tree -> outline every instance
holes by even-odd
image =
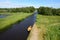
[[[46,7],[39,7],[38,12],[39,14],[46,15],[52,15],[52,8]]]

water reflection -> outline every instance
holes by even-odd
[[[9,14],[0,14],[0,18],[6,18],[4,17],[9,16]]]
[[[36,18],[37,12],[33,12],[35,13],[23,21],[13,25],[12,24],[12,28],[9,29],[1,34],[0,35],[0,40],[26,40],[29,34],[29,31],[28,33],[27,29],[30,25],[32,28],[36,20]]]

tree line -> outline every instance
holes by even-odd
[[[29,13],[34,12],[35,8],[33,7],[23,7],[21,8],[0,8],[0,13],[11,12],[24,12]]]
[[[56,8],[44,7],[39,7],[38,9],[38,13],[42,15],[56,15],[60,16],[60,8]]]
[[[17,8],[0,8],[0,13],[11,12],[20,12],[31,13],[35,11],[36,8],[38,10],[38,14],[45,15],[56,15],[60,16],[60,8],[57,8],[45,7],[34,8],[32,5],[31,7],[27,7]]]

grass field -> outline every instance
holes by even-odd
[[[12,14],[8,13],[10,15],[4,18],[0,18],[0,31],[2,31],[9,27],[10,25],[16,23],[16,22],[24,20],[27,16],[31,15],[33,13],[10,13]],[[3,14],[5,14],[4,12]],[[7,13],[6,12],[6,14],[7,14]]]
[[[39,35],[39,40],[42,40],[40,39],[45,40],[60,40],[60,16],[47,16],[41,15],[37,15],[37,18],[36,22],[38,29],[42,30],[41,31]],[[40,38],[41,35],[42,38]]]
[[[36,24],[38,28],[41,32],[37,32],[39,33],[38,37],[39,35],[39,40],[60,40],[60,16],[47,16],[41,15],[37,15]],[[31,15],[31,13],[11,13],[13,14],[8,14],[10,15],[4,18],[0,18],[0,31],[2,31],[9,27],[9,25],[16,23],[16,22],[24,20],[27,16]],[[30,34],[30,36],[31,36],[31,35]]]

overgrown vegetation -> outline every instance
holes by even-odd
[[[44,7],[39,7],[38,9],[38,13],[42,15],[55,15],[53,16],[57,15],[60,16],[60,8],[56,8]]]
[[[0,12],[1,14],[0,15],[5,13],[9,14],[7,13],[11,14],[11,15],[5,18],[0,18],[0,30],[7,29],[5,28],[9,27],[10,24],[13,24],[19,20],[20,21],[30,15],[31,15],[31,13],[35,11],[36,8],[38,11],[37,20],[36,18],[36,23],[38,27],[38,28],[42,30],[42,33],[41,31],[39,36],[41,36],[41,33],[44,40],[60,40],[60,8],[56,8],[44,7],[35,8],[33,7],[23,7],[21,8],[0,8]],[[20,14],[20,12],[21,12],[21,13]],[[22,13],[23,12],[25,13]],[[8,26],[7,27],[7,25],[8,25]]]
[[[3,18],[0,18],[0,31],[2,31],[7,28],[10,26],[8,25],[15,24],[15,22],[21,21],[27,17],[28,16],[32,14],[33,13],[13,13],[11,14],[10,12],[11,15],[7,17]],[[5,14],[5,13],[4,12],[4,14]],[[8,14],[8,13],[7,12],[7,14]]]
[[[16,13],[19,12],[30,13],[34,12],[35,10],[35,8],[31,6],[32,7],[28,7],[16,8],[0,8],[0,13],[3,13],[6,12],[4,13],[9,12],[11,13],[12,12]]]
[[[48,7],[44,7],[34,8],[32,5],[31,7],[27,7],[17,8],[0,8],[0,13],[4,13],[8,12],[13,13],[11,12],[17,13],[18,12],[31,13],[35,11],[35,9],[37,9],[39,14],[44,15],[51,15],[49,16],[54,15],[55,16],[56,15],[60,16],[60,8],[56,8]]]
[[[39,35],[39,37],[42,36],[43,40],[60,40],[60,16],[51,16],[41,15],[37,15],[37,19],[36,23],[38,27],[39,30],[40,28],[40,31],[43,30],[41,31],[43,32],[39,32],[41,33]],[[41,39],[39,39],[39,40],[40,40]]]

